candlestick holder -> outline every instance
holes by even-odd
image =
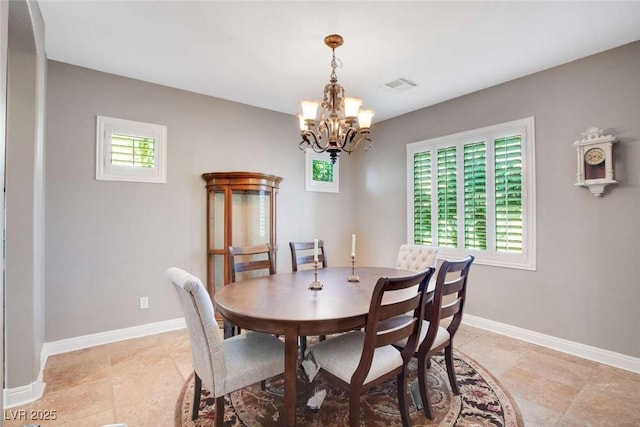
[[[351,255],[351,266],[352,268],[351,275],[348,276],[348,282],[360,282],[359,276],[355,274],[355,255]]]
[[[308,289],[316,291],[318,290],[322,290],[323,289],[323,285],[322,283],[318,281],[318,264],[319,264],[317,259],[315,259],[314,262],[314,281],[309,284]]]

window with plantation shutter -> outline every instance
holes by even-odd
[[[477,263],[506,267],[535,270],[535,204],[534,121],[532,117],[525,119],[414,143],[407,145],[408,213],[408,242],[439,247],[443,258],[455,258],[473,254]]]
[[[101,116],[98,115],[96,129],[96,179],[101,180],[146,182],[153,183],[166,183],[166,126]]]

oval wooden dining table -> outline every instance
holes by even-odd
[[[369,267],[358,267],[355,271],[359,278],[360,282],[348,282],[347,278],[351,273],[351,267],[333,267],[318,270],[318,281],[323,284],[323,289],[315,291],[307,288],[314,279],[313,269],[289,273],[281,273],[243,280],[227,285],[216,291],[214,299],[220,314],[230,322],[242,328],[262,332],[283,335],[285,343],[285,380],[283,425],[288,426],[295,426],[296,397],[298,358],[298,336],[308,336],[325,335],[347,331],[365,326],[373,289],[379,277],[396,277],[414,274],[410,271],[393,268]]]

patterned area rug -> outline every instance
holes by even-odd
[[[409,366],[410,404],[411,426],[505,426],[514,427],[525,426],[515,402],[492,375],[476,362],[460,352],[454,352],[455,369],[461,394],[455,397],[450,390],[443,355],[434,356],[428,373],[429,389],[435,421],[428,420],[417,407],[421,407],[416,375],[417,363],[414,358]],[[261,391],[259,384],[234,392],[226,397],[224,426],[268,427],[281,425],[281,417],[283,401],[283,377],[279,376],[267,381],[267,390]],[[313,388],[327,390],[327,395],[320,409],[315,411],[306,408],[306,400],[301,391],[304,387],[300,383],[296,417],[298,426],[348,426],[348,391],[328,382],[321,372],[315,378]],[[368,427],[388,427],[401,426],[401,418],[397,408],[395,381],[389,381],[369,390],[361,399],[361,425]],[[195,422],[191,420],[190,413],[194,381],[192,375],[186,382],[178,400],[176,410],[176,427],[210,427],[215,425],[215,399],[203,388],[199,417]]]

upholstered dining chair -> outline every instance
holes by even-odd
[[[314,241],[308,242],[289,242],[291,254],[291,263],[293,272],[297,272],[300,266],[307,267],[314,264]],[[318,240],[318,257],[319,267],[323,268],[327,268],[327,259],[323,240]],[[302,355],[304,356],[307,346],[307,336],[300,336],[300,350]],[[322,341],[326,339],[326,336],[322,335],[318,338]]]
[[[309,350],[319,369],[327,373],[330,379],[349,389],[349,423],[351,427],[360,426],[360,397],[363,392],[389,378],[396,377],[398,400],[403,426],[409,426],[406,376],[405,369],[414,352],[420,332],[422,318],[425,305],[423,301],[427,284],[434,268],[397,278],[380,278],[377,282],[372,294],[367,322],[365,329],[349,332],[334,338],[310,346]],[[413,310],[413,316],[403,316],[403,322],[395,324],[393,329],[379,329],[379,322],[398,316]],[[403,339],[407,345],[401,350],[391,344]]]
[[[272,335],[250,331],[246,333],[223,340],[215,317],[213,304],[200,279],[179,268],[172,267],[165,272],[175,287],[184,311],[192,349],[192,361],[195,378],[195,386],[192,410],[192,420],[197,419],[200,401],[202,383],[215,397],[216,414],[215,427],[223,427],[224,396],[229,393],[268,379],[284,372],[284,343]]]
[[[424,270],[430,267],[434,267],[437,271],[437,260],[438,248],[423,245],[411,244],[402,244],[399,249],[395,267],[415,272]],[[433,274],[427,289],[433,289],[435,273]]]
[[[229,251],[230,277],[232,283],[236,281],[240,273],[242,278],[258,277],[264,275],[275,274],[275,267],[273,261],[272,246],[268,243],[250,246],[229,246],[228,251]],[[225,337],[240,334],[241,330],[238,326],[234,325],[225,320]]]
[[[309,242],[289,242],[291,253],[292,272],[297,272],[300,266],[306,266],[313,265],[314,259],[313,248],[314,250],[314,241]],[[324,244],[324,240],[318,240],[318,255],[319,267],[326,268],[327,266],[327,262]]]
[[[436,267],[437,258],[438,252],[438,248],[421,245],[409,244],[402,244],[399,249],[396,263],[396,267],[412,271],[421,271],[426,269],[429,267]]]
[[[426,300],[425,315],[415,355],[418,361],[418,378],[420,394],[423,404],[423,410],[427,418],[433,420],[427,387],[426,370],[430,365],[429,358],[444,349],[444,354],[449,381],[452,392],[456,395],[460,393],[457,384],[453,361],[453,342],[455,334],[461,323],[466,295],[467,283],[470,270],[474,257],[471,255],[459,261],[443,261],[439,268],[434,290]],[[414,345],[405,339],[396,343],[399,348],[405,348]],[[394,322],[401,323],[402,319],[390,319],[384,327],[394,327]],[[449,320],[448,326],[441,325],[441,320]]]

